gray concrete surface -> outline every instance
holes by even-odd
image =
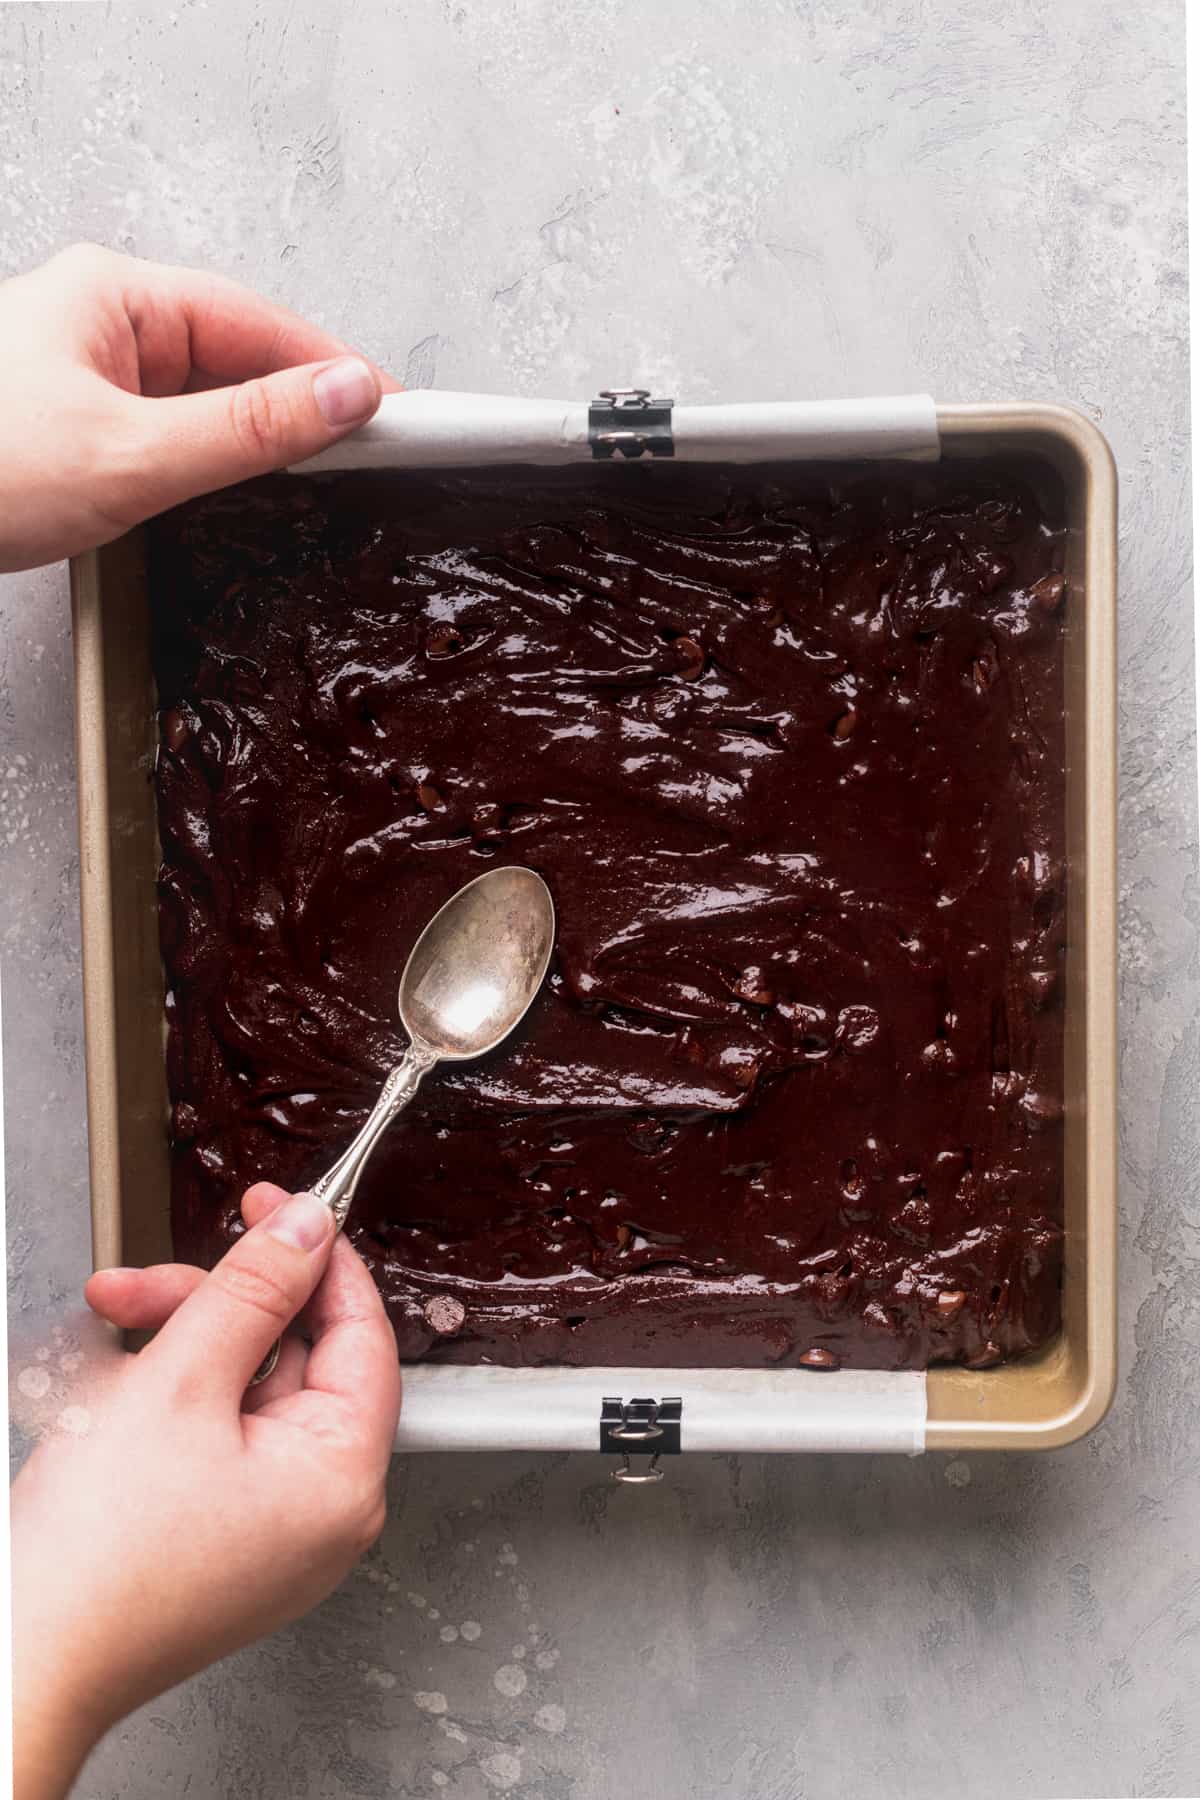
[[[1196,806],[1192,725],[1182,5],[1111,0],[876,0],[519,0],[265,0],[235,8],[184,0],[168,7],[22,4],[0,7],[0,269],[18,270],[77,237],[229,271],[346,332],[412,383],[568,394],[635,377],[695,400],[931,388],[942,398],[1062,398],[1078,402],[1110,434],[1122,475],[1122,1383],[1115,1411],[1091,1440],[1062,1454],[901,1461],[685,1459],[661,1491],[615,1492],[588,1458],[418,1459],[395,1466],[392,1517],[380,1548],[317,1616],[147,1709],[105,1743],[81,1782],[87,1800],[171,1795],[318,1798],[514,1793],[548,1800],[889,1797],[1176,1796],[1200,1792],[1200,1579],[1195,1526],[1200,1488]],[[12,1343],[18,1404],[62,1379],[58,1327],[88,1268],[66,577],[58,568],[0,584],[0,796]]]

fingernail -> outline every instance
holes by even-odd
[[[327,423],[332,426],[343,426],[366,420],[376,409],[379,391],[376,380],[366,363],[359,358],[345,357],[320,370],[313,379],[313,391],[318,407]]]
[[[311,1252],[322,1246],[332,1230],[334,1221],[329,1207],[311,1195],[302,1193],[292,1197],[270,1214],[263,1227],[265,1232],[279,1240],[302,1250]]]

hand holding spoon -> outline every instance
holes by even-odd
[[[491,870],[462,887],[429,921],[408,958],[399,986],[399,1018],[411,1042],[401,1061],[392,1069],[367,1120],[345,1151],[308,1191],[331,1207],[339,1230],[343,1227],[363,1168],[390,1123],[415,1094],[422,1079],[440,1061],[468,1061],[494,1050],[521,1021],[542,985],[554,943],[555,917],[550,893],[540,876],[521,866]],[[276,1342],[250,1384],[264,1381],[276,1365],[280,1346]]]

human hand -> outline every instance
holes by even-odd
[[[381,393],[399,385],[338,340],[284,309],[222,278],[131,258],[82,244],[63,252],[38,269],[0,284],[0,571],[35,566],[97,546],[181,500],[297,462],[324,448],[374,415]]]
[[[332,1590],[383,1527],[384,1485],[399,1407],[400,1383],[394,1340],[374,1283],[322,1203],[261,1183],[247,1192],[242,1209],[250,1228],[210,1274],[178,1265],[100,1272],[87,1283],[88,1303],[114,1325],[158,1332],[140,1354],[119,1353],[88,1402],[86,1432],[44,1440],[23,1468],[12,1490],[15,1800],[53,1800],[65,1793],[91,1747],[118,1718],[199,1669],[309,1610]],[[247,1385],[274,1340],[298,1317],[313,1344],[287,1330],[276,1372],[247,1394]]]

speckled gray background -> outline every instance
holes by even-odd
[[[1058,1455],[905,1461],[684,1459],[659,1491],[614,1491],[598,1461],[552,1457],[397,1462],[391,1520],[380,1548],[317,1616],[145,1710],[101,1748],[81,1783],[86,1798],[519,1795],[555,1800],[885,1797],[1176,1796],[1200,1792],[1200,1382],[1195,795],[1192,721],[1184,178],[1183,6],[1159,0],[883,0],[409,0],[266,0],[236,7],[183,0],[176,6],[0,6],[0,268],[18,270],[77,237],[229,271],[348,333],[410,383],[574,395],[635,377],[692,399],[933,389],[942,399],[1063,398],[1078,402],[1110,435],[1122,476],[1122,1385],[1115,1411],[1090,1441]],[[4,961],[13,1372],[20,1402],[61,1376],[53,1327],[89,1268],[66,575],[58,569],[0,582],[0,940]]]

